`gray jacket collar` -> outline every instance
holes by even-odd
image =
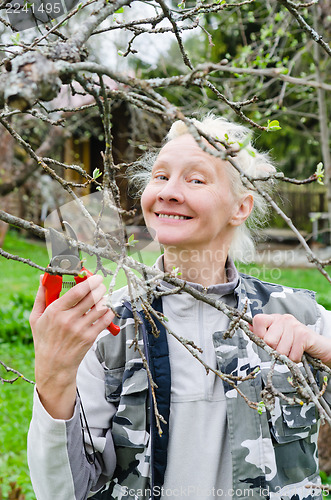
[[[221,283],[209,286],[208,288],[202,286],[201,284],[187,281],[186,283],[201,292],[204,292],[210,294],[215,294],[219,296],[227,295],[233,292],[237,287],[239,283],[239,274],[236,268],[232,259],[229,256],[226,262],[226,270],[228,281],[225,283]],[[160,255],[155,263],[153,267],[160,270],[160,271],[164,272],[164,256]],[[175,287],[167,282],[162,281],[161,286],[169,289]]]

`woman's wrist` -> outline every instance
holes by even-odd
[[[45,381],[37,382],[36,387],[39,397],[41,403],[50,416],[55,419],[68,420],[73,417],[76,398],[76,380],[72,381],[67,381],[66,385],[57,382],[56,377],[48,382]]]

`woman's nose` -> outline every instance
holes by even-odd
[[[166,181],[162,188],[159,192],[157,196],[159,200],[176,202],[179,203],[183,203],[184,201],[184,196],[182,188],[179,182],[178,181],[169,179],[170,180]]]

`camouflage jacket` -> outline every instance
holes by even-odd
[[[320,488],[306,488],[307,484],[319,484],[317,451],[318,418],[314,404],[291,405],[277,397],[272,415],[264,409],[261,413],[250,408],[234,388],[224,383],[227,405],[227,415],[231,446],[234,498],[243,499],[250,497],[257,499],[299,500],[322,499]],[[105,398],[118,408],[112,422],[112,434],[116,451],[117,465],[113,478],[93,498],[98,500],[115,499],[145,500],[159,497],[161,490],[166,464],[168,428],[162,424],[163,433],[161,438],[156,431],[154,413],[147,373],[138,352],[130,347],[135,335],[135,330],[131,307],[128,301],[123,300],[116,307],[119,317],[114,321],[122,327],[121,335],[114,338],[110,335],[103,336],[98,342],[96,354],[105,371]],[[313,292],[285,287],[267,283],[246,275],[241,275],[235,291],[238,307],[241,311],[248,299],[247,314],[270,313],[292,314],[302,323],[318,331],[320,318]],[[261,401],[261,391],[266,384],[271,362],[269,355],[250,341],[240,329],[232,337],[224,340],[222,331],[216,331],[213,336],[218,369],[224,373],[245,376],[260,367],[257,377],[238,382],[240,389],[250,401]],[[142,321],[139,344],[144,351],[157,386],[156,393],[159,411],[167,421],[170,405],[170,371],[166,335],[164,329],[159,323],[160,335],[157,339],[148,330],[148,323],[141,314]],[[275,388],[291,397],[295,391],[288,381],[289,372],[285,365],[276,364],[272,381]],[[152,304],[161,311],[162,304],[160,299]]]

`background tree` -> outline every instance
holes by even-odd
[[[271,134],[261,134],[258,140],[262,148],[270,149],[286,174],[310,176],[312,163],[323,161],[328,173],[330,169],[327,111],[330,107],[330,89],[327,76],[330,70],[330,57],[298,23],[297,16],[293,16],[277,2],[255,2],[246,3],[239,8],[233,5],[231,9],[223,9],[221,14],[207,13],[200,22],[201,29],[196,28],[193,35],[188,33],[184,45],[195,67],[204,60],[216,64],[221,63],[222,67],[211,73],[210,81],[223,91],[223,96],[231,102],[246,101],[258,97],[244,109],[246,116],[260,124],[268,118],[280,120],[282,129],[275,136]],[[184,72],[185,65],[177,43],[173,42],[169,52],[161,56],[156,67],[145,66],[141,71],[147,77],[174,76]],[[298,9],[295,14],[303,16],[311,27],[320,28],[327,38],[330,33],[330,1],[306,4],[310,7]],[[238,110],[230,109],[227,100],[218,99],[214,93],[206,92],[205,99],[200,94],[199,101],[204,107],[215,110],[233,118]],[[190,114],[195,102],[190,92],[178,92],[177,103]],[[142,65],[137,55],[136,70]]]

